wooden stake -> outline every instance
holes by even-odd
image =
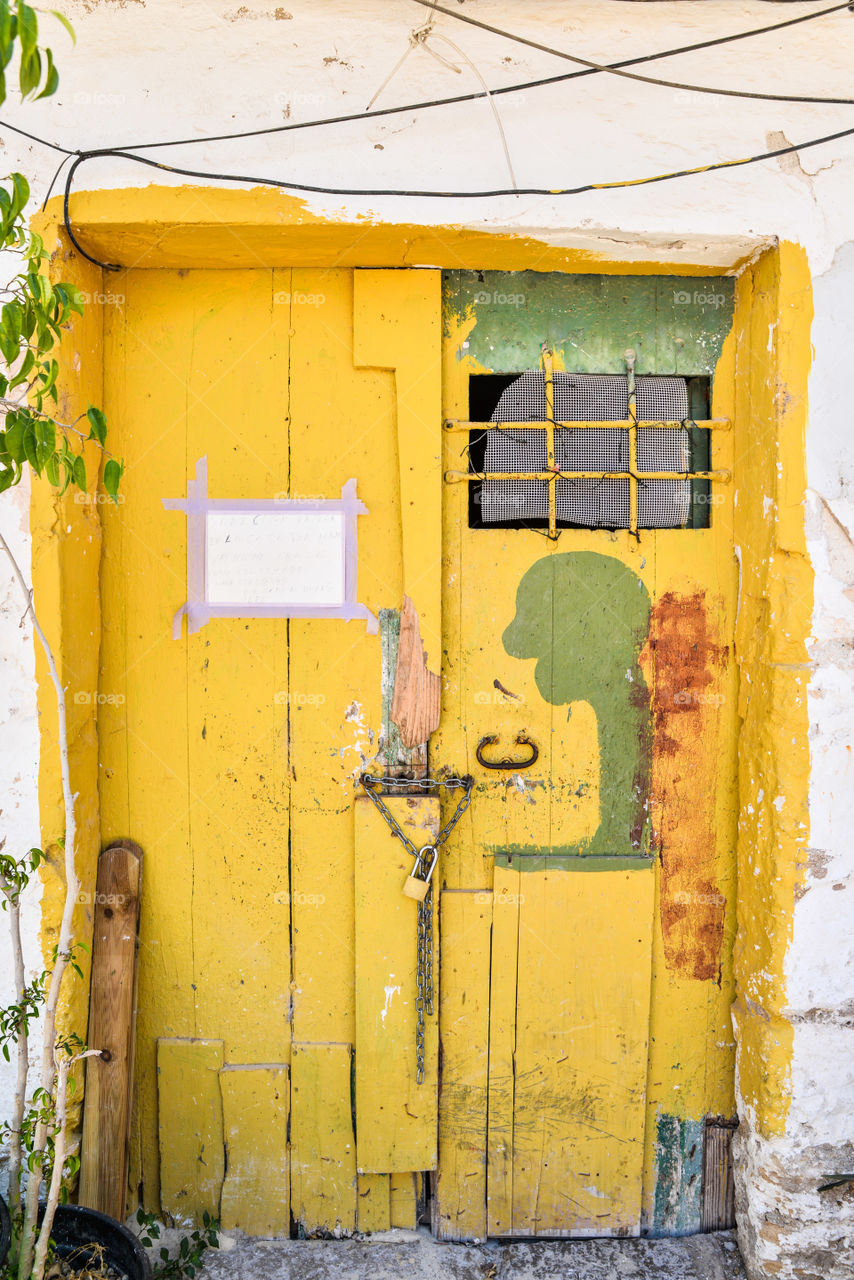
[[[123,1221],[126,1207],[135,1011],[136,960],[142,851],[132,840],[119,840],[107,848],[99,858],[95,904],[88,1044],[102,1054],[87,1061],[79,1195],[79,1203]]]

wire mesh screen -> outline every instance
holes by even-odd
[[[558,524],[616,529],[630,527],[630,480],[605,478],[556,480],[556,511]],[[598,421],[628,418],[628,385],[626,376],[573,374],[554,372],[554,417],[556,421]],[[604,472],[629,469],[628,431],[616,428],[555,429],[555,463],[561,470]],[[484,523],[505,524],[548,519],[548,483],[540,480],[485,480],[480,487],[481,517]],[[539,472],[546,468],[546,432],[535,429],[487,430],[483,472]],[[691,480],[655,479],[638,483],[638,528],[683,528],[690,520]],[[687,429],[639,428],[637,434],[637,465],[639,471],[690,472],[690,439]],[[641,376],[636,379],[638,420],[686,420],[690,408],[685,378],[661,376]],[[547,416],[543,373],[525,372],[503,391],[490,420],[497,422],[545,421]]]

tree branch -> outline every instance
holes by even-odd
[[[9,545],[0,532],[0,546],[10,561],[14,575],[26,600],[26,607],[45,655],[57,699],[58,731],[65,824],[64,864],[65,868],[65,898],[54,967],[51,974],[45,1007],[41,1072],[41,1086],[52,1095],[56,1074],[55,1051],[56,1031],[56,1013],[63,979],[70,955],[73,913],[80,886],[75,864],[76,828],[74,809],[75,798],[71,790],[65,695],[52,650],[34,610],[32,593]],[[47,1124],[38,1122],[34,1139],[34,1153],[37,1157],[29,1174],[26,1191],[19,1263],[19,1280],[28,1280],[32,1273],[39,1193],[43,1177],[43,1159],[48,1137]]]

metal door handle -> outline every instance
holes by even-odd
[[[538,760],[539,750],[535,743],[523,733],[518,733],[515,740],[517,745],[529,747],[531,752],[530,757],[519,760],[515,760],[507,756],[495,761],[487,761],[483,755],[483,748],[497,743],[500,738],[496,735],[485,736],[480,740],[476,749],[476,758],[481,766],[488,769],[517,771],[531,767]]]

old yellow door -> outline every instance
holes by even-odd
[[[475,775],[472,805],[444,858],[442,921],[441,1095],[437,1227],[443,1237],[617,1235],[691,1228],[700,1193],[698,1142],[704,1116],[729,1112],[732,1064],[728,1019],[734,784],[730,644],[736,584],[730,513],[731,430],[691,433],[691,471],[715,472],[715,480],[641,482],[638,500],[649,523],[668,483],[689,494],[679,528],[562,528],[550,538],[547,513],[531,517],[531,481],[472,482],[464,473],[529,470],[506,464],[513,447],[485,444],[485,431],[467,424],[508,416],[507,404],[540,404],[549,367],[585,374],[626,375],[625,348],[635,349],[639,374],[684,375],[691,418],[709,420],[708,391],[725,417],[731,378],[725,350],[727,292],[692,293],[688,309],[678,302],[682,282],[460,272],[445,281],[445,690],[440,729],[431,745],[434,763]],[[583,510],[608,524],[604,494],[629,502],[627,482],[589,480]],[[648,460],[659,437],[639,431],[630,470],[670,470]],[[565,471],[589,468],[588,462],[556,459]],[[587,413],[586,417],[623,419],[627,411]],[[603,445],[605,429],[586,434],[586,443]],[[515,379],[528,371],[527,401]],[[533,407],[512,420],[543,418]]]

